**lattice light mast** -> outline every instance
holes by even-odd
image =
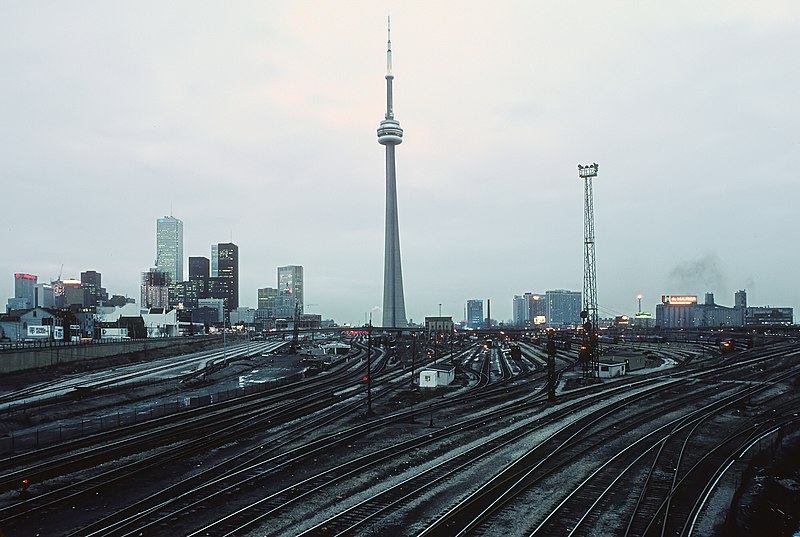
[[[599,164],[593,163],[585,166],[578,165],[579,178],[584,179],[584,264],[583,287],[583,306],[581,316],[584,322],[585,335],[583,363],[584,372],[593,376],[597,371],[599,355],[598,338],[598,313],[596,279],[595,244],[593,199],[592,179],[597,176]]]

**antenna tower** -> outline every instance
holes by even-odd
[[[598,164],[594,163],[586,166],[578,165],[579,178],[584,179],[584,263],[583,286],[583,305],[581,316],[584,323],[584,341],[581,358],[584,376],[594,376],[597,372],[599,357],[598,334],[598,313],[596,279],[595,243],[593,199],[592,179],[597,176]]]

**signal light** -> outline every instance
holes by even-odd
[[[364,376],[363,379],[364,382],[367,382],[368,378],[367,376]]]

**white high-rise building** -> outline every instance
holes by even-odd
[[[156,269],[169,274],[172,282],[179,282],[184,281],[183,258],[183,222],[179,219],[172,216],[166,216],[157,220],[157,238]]]

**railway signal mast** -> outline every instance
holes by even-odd
[[[578,165],[579,178],[584,179],[584,263],[583,286],[583,305],[581,316],[584,323],[584,343],[581,356],[584,375],[595,376],[597,372],[599,358],[598,335],[598,313],[596,279],[595,244],[593,199],[592,179],[597,176],[599,164],[593,163],[585,166]]]

